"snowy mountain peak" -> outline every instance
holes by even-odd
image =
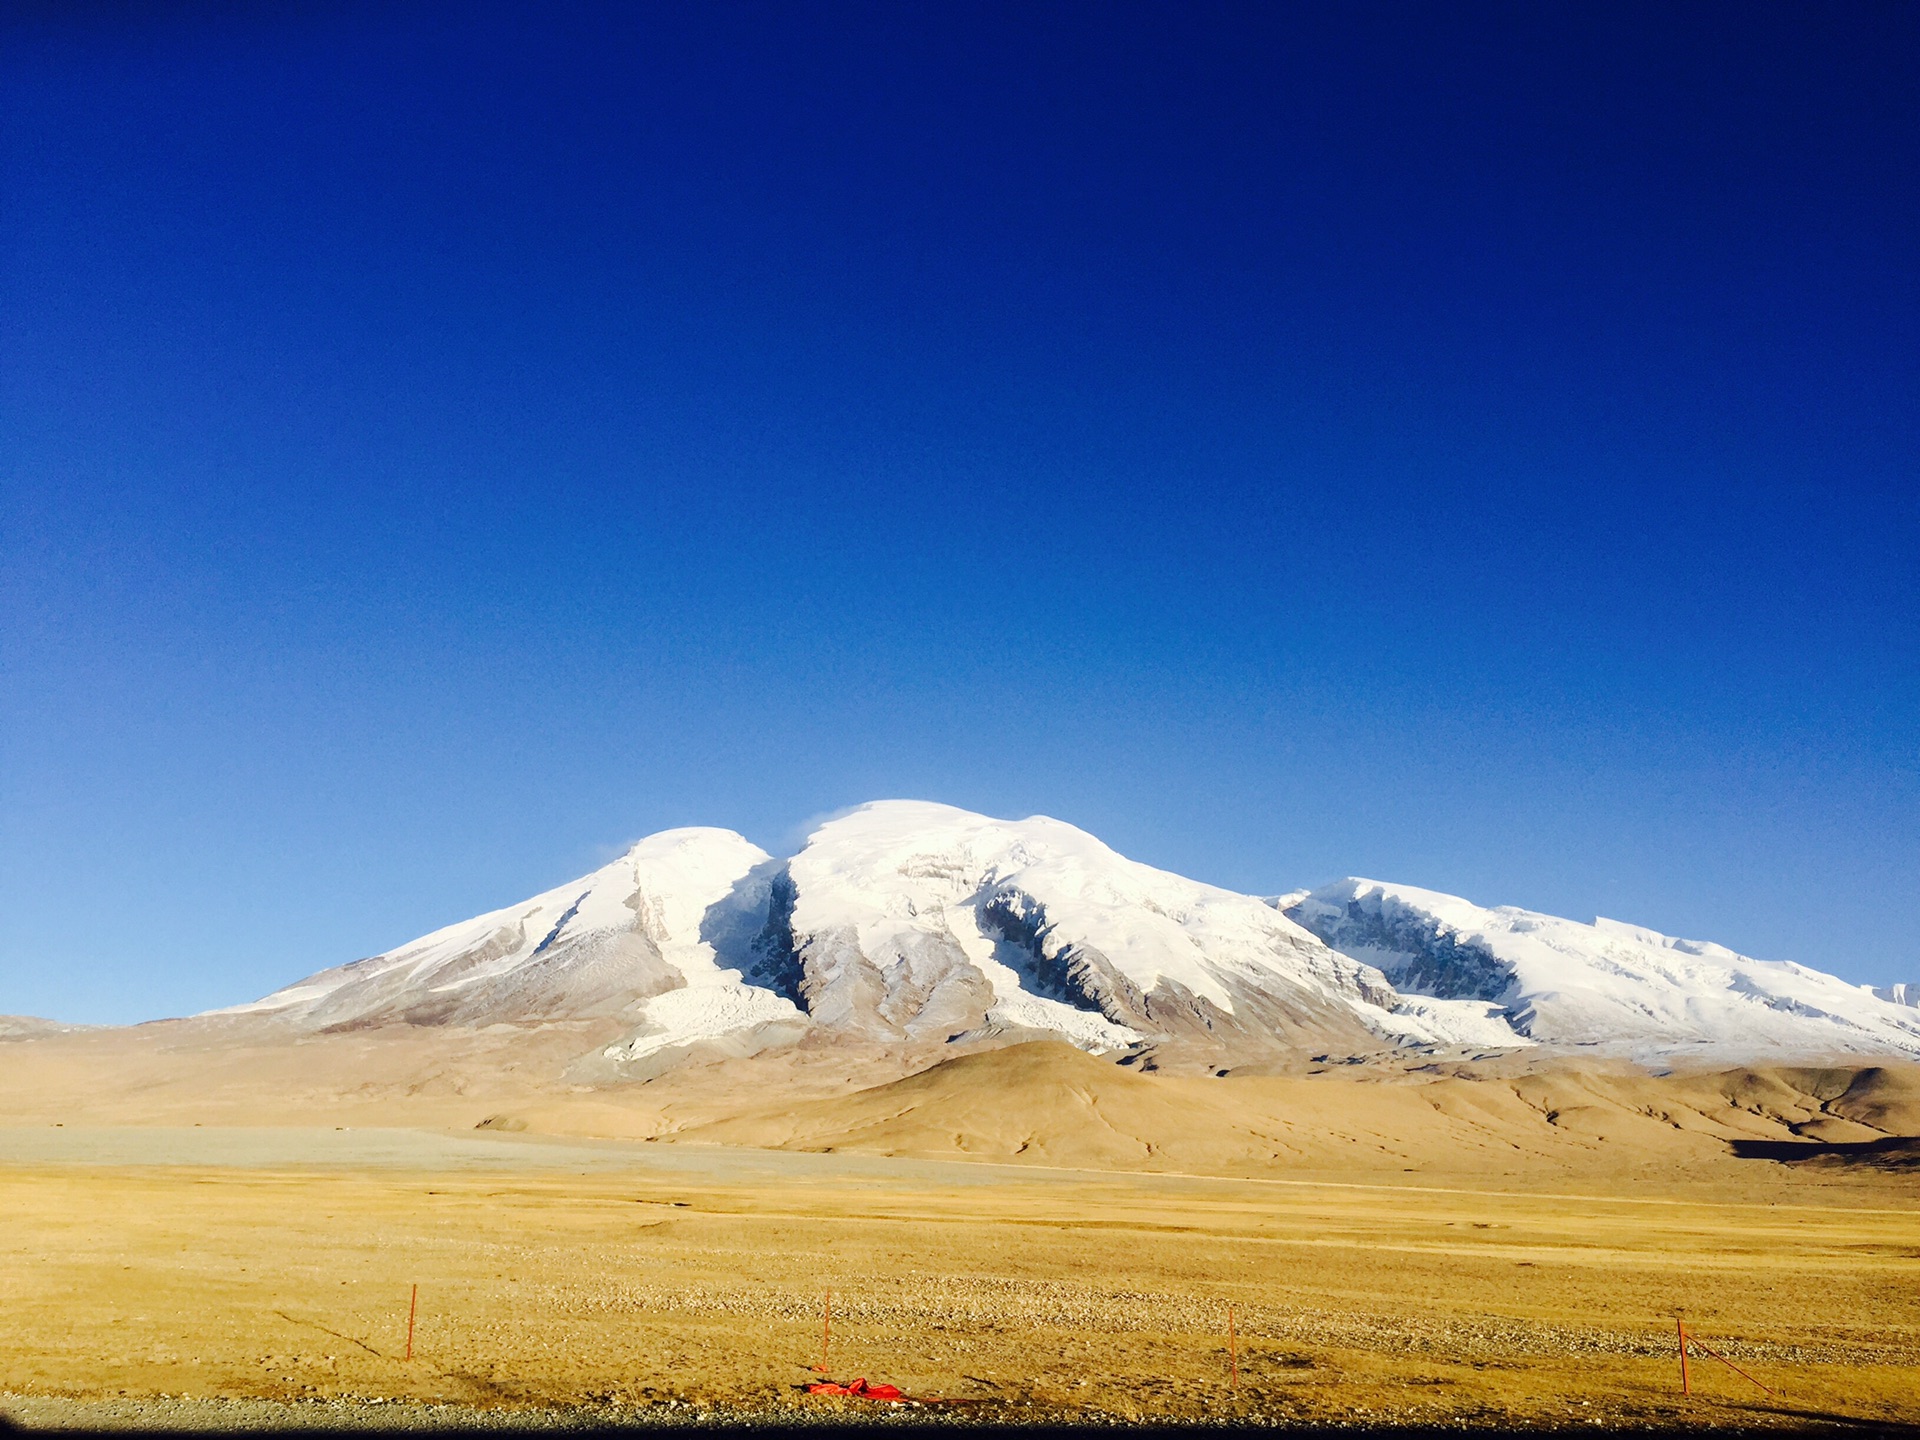
[[[763,923],[770,878],[763,873],[773,862],[765,852],[730,830],[691,828],[653,834],[599,870],[521,903],[443,928],[389,952],[320,973],[252,1004],[219,1014],[279,1014],[314,1028],[362,1027],[386,1023],[465,1024],[645,1014],[652,998],[681,988],[738,984],[721,949],[738,950],[743,933]]]
[[[1361,1016],[1367,988],[1386,994],[1378,978],[1332,952],[1262,902],[1128,860],[1083,830],[1048,817],[1007,822],[924,801],[873,803],[820,827],[788,867],[796,898],[792,919],[806,1005],[815,1016],[920,1038],[940,1032],[1053,1031],[1089,1048],[1113,1048],[1171,1034],[1189,1037],[1233,1033],[1247,1046],[1271,1046],[1301,1027],[1377,1045]]]
[[[727,829],[687,828],[655,833],[585,877],[220,1013],[237,1021],[330,1030],[388,1025],[591,1024],[605,1062],[616,1067],[700,1045],[730,1053],[794,1043],[863,1043],[903,1055],[1052,1034],[1091,1051],[1152,1050],[1157,1061],[1221,1066],[1329,1050],[1358,1055],[1403,1047],[1587,1046],[1630,1055],[1920,1053],[1920,1015],[1904,986],[1879,996],[1818,972],[1603,919],[1587,925],[1510,907],[1486,909],[1455,896],[1361,879],[1261,900],[1128,860],[1089,833],[1047,816],[1005,821],[926,801],[880,801],[825,822],[784,862]]]
[[[1920,1020],[1830,975],[1793,963],[1751,959],[1718,944],[1677,939],[1649,929],[1598,918],[1591,926],[1514,907],[1484,908],[1438,892],[1351,878],[1312,892],[1289,908],[1293,917],[1338,951],[1376,966],[1405,994],[1481,1000],[1499,1006],[1516,1032],[1542,1044],[1593,1047],[1649,1058],[1709,1052],[1729,1056],[1793,1053],[1920,1054]]]

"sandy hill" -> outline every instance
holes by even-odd
[[[988,1159],[1059,1167],[1271,1177],[1350,1175],[1493,1176],[1753,1173],[1756,1160],[1887,1168],[1914,1160],[1920,1134],[1920,1065],[1754,1066],[1655,1077],[1624,1062],[1585,1063],[1525,1054],[1477,1064],[1330,1065],[1313,1074],[1200,1076],[1150,1073],[1049,1040],[959,1055],[900,1078],[900,1052],[803,1045],[677,1066],[648,1081],[576,1082],[564,1068],[593,1032],[564,1026],[476,1031],[408,1025],[272,1042],[199,1021],[20,1038],[0,1046],[0,1125],[346,1126],[470,1132],[477,1127],[541,1134],[803,1150]]]
[[[1920,1134],[1920,1066],[1807,1068],[1767,1067],[1659,1078],[1620,1067],[1549,1067],[1510,1074],[1361,1072],[1305,1077],[1197,1078],[1138,1074],[1057,1043],[1042,1042],[952,1059],[908,1078],[837,1097],[763,1106],[681,1131],[679,1138],[779,1148],[987,1158],[1074,1167],[1278,1176],[1294,1169],[1459,1173],[1548,1168],[1581,1171],[1714,1165],[1736,1154],[1736,1142],[1788,1147],[1866,1147]],[[1852,1158],[1845,1148],[1828,1152],[1827,1160]]]
[[[0,1015],[0,1041],[60,1033],[89,1028],[65,1024],[61,1022],[32,1016],[10,1015]]]

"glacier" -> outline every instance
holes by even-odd
[[[649,836],[597,871],[522,902],[435,931],[385,953],[318,973],[256,1001],[208,1014],[225,1022],[333,1032],[393,1025],[576,1025],[591,1033],[597,1064],[617,1075],[695,1055],[738,1054],[773,1046],[863,1045],[904,1056],[1050,1036],[1145,1065],[1226,1068],[1328,1055],[1572,1050],[1667,1064],[1690,1057],[1920,1055],[1920,1013],[1907,986],[1877,992],[1790,962],[1770,962],[1604,919],[1589,925],[1509,907],[1484,909],[1456,896],[1360,879],[1269,898],[1242,894],[1146,866],[1058,819],[1000,820],[928,801],[875,801],[818,826],[793,856],[780,860],[728,829],[684,828]]]
[[[1515,1033],[1542,1044],[1622,1054],[1636,1059],[1670,1061],[1692,1054],[1728,1059],[1794,1054],[1873,1055],[1920,1054],[1920,1012],[1802,964],[1753,959],[1714,943],[1674,938],[1647,928],[1598,917],[1590,925],[1514,907],[1483,908],[1464,899],[1413,887],[1352,878],[1287,900],[1286,913],[1343,954],[1378,967],[1401,992],[1476,1001],[1494,1007]]]

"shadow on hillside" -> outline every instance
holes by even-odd
[[[1770,1160],[1788,1163],[1816,1162],[1824,1168],[1868,1168],[1898,1171],[1920,1171],[1920,1137],[1892,1136],[1865,1142],[1827,1142],[1809,1141],[1735,1140],[1730,1142],[1734,1156],[1741,1158]]]

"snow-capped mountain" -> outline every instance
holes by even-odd
[[[1752,959],[1710,942],[1690,941],[1602,918],[1590,925],[1511,907],[1483,908],[1452,895],[1350,878],[1307,894],[1283,897],[1286,913],[1343,954],[1378,967],[1401,992],[1489,1002],[1518,1035],[1549,1046],[1584,1046],[1666,1060],[1699,1051],[1726,1057],[1789,1053],[1920,1054],[1920,1013],[1897,1003],[1902,986],[1878,993],[1795,963]]]
[[[1893,1004],[1920,1008],[1920,984],[1902,982],[1882,987],[1864,987],[1875,997]]]
[[[502,1022],[621,1017],[635,1022],[638,1054],[655,1035],[671,1045],[769,1023],[802,1021],[798,1008],[775,989],[748,982],[742,972],[755,962],[754,944],[766,923],[777,862],[742,837],[727,830],[695,828],[656,833],[599,871],[513,906],[444,928],[384,954],[321,972],[254,1003],[215,1013],[225,1016],[270,1015],[315,1029],[357,1028],[390,1023],[479,1025]]]
[[[1084,831],[1051,819],[1000,822],[941,805],[883,801],[818,829],[787,869],[792,903],[791,994],[822,1024],[924,1039],[1002,1031],[1055,1032],[1088,1049],[1112,1049],[1172,1037],[1247,1054],[1299,1043],[1381,1046],[1377,1023],[1397,998],[1375,970],[1338,955],[1259,900],[1198,883],[1125,859]],[[1404,1020],[1399,1031],[1438,1040],[1440,1031]]]
[[[1693,1052],[1920,1053],[1920,1012],[1804,967],[1749,960],[1725,950],[1602,921],[1593,926],[1360,880],[1263,901],[1129,861],[1087,833],[1050,818],[1003,822],[942,805],[892,800],[868,805],[819,827],[796,856],[779,861],[730,830],[682,829],[654,835],[583,879],[216,1014],[307,1029],[591,1022],[604,1062],[615,1067],[716,1044],[733,1053],[776,1045],[856,1043],[907,1052],[1053,1035],[1093,1052],[1131,1050],[1187,1064],[1234,1064],[1332,1050],[1355,1055],[1411,1046],[1492,1048],[1581,1045],[1649,1056]]]

